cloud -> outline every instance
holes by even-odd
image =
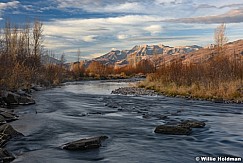
[[[96,41],[96,39],[97,35],[87,35],[89,36],[84,36],[82,37],[83,41],[88,42],[92,42]]]
[[[172,19],[166,21],[168,22],[185,23],[201,23],[206,24],[223,23],[239,23],[243,22],[243,7],[242,9],[238,9],[232,10],[224,14],[219,15],[215,16],[211,16],[197,17],[190,18]]]
[[[161,25],[151,25],[149,26],[144,28],[145,30],[150,32],[152,34],[161,33],[162,32],[162,28]]]
[[[11,1],[13,2],[1,3],[0,4],[0,11],[8,8],[15,8],[21,3],[18,1]]]
[[[173,5],[182,3],[182,0],[155,0],[155,3],[163,5],[171,5],[172,4]]]
[[[142,5],[137,2],[125,2],[127,3],[119,4],[118,5],[116,4],[108,5],[103,8],[103,11],[107,12],[118,13],[116,12],[121,13],[143,13],[141,12],[145,9],[143,5]]]
[[[129,36],[125,34],[121,34],[117,35],[117,37],[119,40],[123,40],[129,38]]]
[[[197,6],[197,9],[203,9],[214,8],[218,8],[216,6],[207,4],[201,4]]]

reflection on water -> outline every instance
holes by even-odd
[[[17,108],[17,111],[20,116],[20,120],[12,123],[14,127],[26,136],[22,139],[9,142],[7,147],[17,155],[17,159],[13,162],[25,162],[29,163],[38,162],[42,163],[49,162],[55,163],[102,162],[195,162],[195,156],[222,156],[229,155],[242,157],[243,137],[243,125],[241,124],[243,117],[242,105],[230,104],[215,104],[215,103],[163,97],[139,97],[112,95],[109,94],[113,89],[128,85],[128,83],[123,83],[99,81],[86,81],[36,93],[35,98],[37,101],[37,105]],[[185,119],[194,119],[207,122],[205,128],[193,130],[192,136],[178,136],[155,134],[153,131],[156,126],[165,123],[175,123]],[[61,145],[74,140],[97,135],[106,135],[109,137],[100,149],[89,151],[67,151],[60,149]],[[167,115],[167,119],[159,119],[157,115]],[[143,118],[143,115],[153,115],[149,118]],[[116,103],[115,107],[110,107],[112,103]]]

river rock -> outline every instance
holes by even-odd
[[[4,124],[0,126],[0,133],[5,135],[9,135],[11,139],[12,138],[20,136],[25,136],[23,134],[17,131],[9,124]]]
[[[0,116],[0,125],[3,124],[7,123],[6,122],[5,118],[1,115]]]
[[[3,96],[3,100],[4,100],[6,104],[7,102],[7,105],[17,105],[18,103],[18,98],[20,98],[20,95],[10,92],[4,92]]]
[[[157,126],[154,132],[157,133],[165,134],[178,135],[189,135],[191,132],[192,131],[191,128],[184,127],[178,126],[162,125],[158,126]]]
[[[35,104],[35,102],[31,97],[27,96],[22,96],[16,93],[6,91],[6,92],[3,93],[3,97],[2,97],[4,101],[7,105],[26,105]]]
[[[83,150],[99,148],[101,146],[101,142],[109,137],[105,136],[97,136],[99,137],[94,137],[82,139],[68,143],[67,143],[62,146],[63,149],[70,150]]]
[[[35,91],[40,91],[44,90],[44,88],[38,85],[32,85],[31,89],[33,89]]]
[[[115,94],[128,95],[136,95],[134,96],[143,95],[152,96],[156,96],[159,94],[153,90],[148,90],[143,88],[131,87],[121,87],[123,88],[119,88],[112,91],[111,94]]]
[[[187,120],[182,122],[177,126],[179,126],[189,128],[201,128],[205,127],[206,124],[204,122],[193,120]]]
[[[0,149],[0,162],[4,162],[4,163],[13,161],[15,158],[13,155],[14,154],[12,154],[5,149],[1,148]]]
[[[0,121],[3,120],[3,117],[6,122],[10,122],[13,121],[18,120],[17,116],[14,114],[7,112],[0,112]]]
[[[28,105],[35,104],[35,99],[34,101],[31,97],[27,96],[20,96],[20,98],[18,100],[18,104],[21,105]]]

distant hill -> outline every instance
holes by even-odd
[[[197,51],[192,52],[186,55],[181,56],[184,57],[184,63],[195,63],[205,62],[209,60],[213,57],[217,55],[216,49],[214,45],[211,45],[200,49]],[[236,41],[227,43],[225,46],[225,50],[224,53],[230,57],[236,57],[240,55],[243,55],[243,40],[238,40]]]

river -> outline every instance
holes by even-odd
[[[83,81],[85,82],[69,83],[62,87],[34,93],[37,104],[33,105],[15,108],[20,120],[11,123],[15,129],[24,134],[26,136],[9,142],[6,148],[17,156],[13,163],[69,163],[92,162],[117,162],[126,163],[147,162],[151,163],[166,162],[196,162],[194,157],[207,156],[217,157],[220,156],[232,156],[243,157],[243,139],[243,105],[237,104],[223,104],[204,101],[196,101],[177,98],[172,98],[161,96],[156,97],[111,95],[110,93],[113,89],[130,85],[125,82],[103,81]],[[189,119],[204,121],[206,124],[205,128],[199,129],[193,129],[192,134],[188,136],[178,135],[169,135],[157,134],[153,132],[156,126],[165,123],[174,123]],[[99,135],[105,135],[109,137],[99,149],[84,151],[67,151],[60,148],[63,144],[71,141]],[[168,118],[164,120],[158,117],[165,114]],[[151,115],[146,118],[142,115]]]

